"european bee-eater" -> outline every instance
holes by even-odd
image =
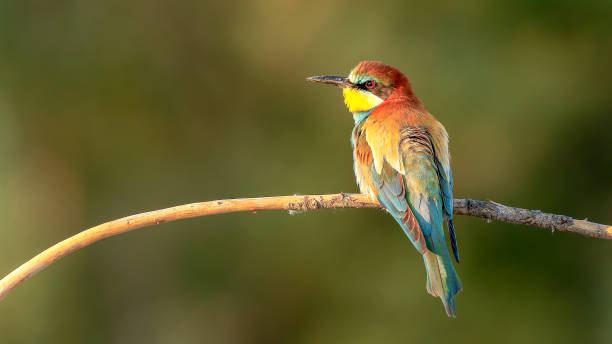
[[[444,126],[431,115],[414,93],[407,77],[395,68],[378,62],[365,61],[358,64],[347,77],[335,76],[311,76],[308,81],[330,84],[342,88],[346,106],[353,115],[355,124],[351,140],[353,148],[354,170],[360,191],[378,200],[400,225],[415,247],[423,257],[427,274],[427,290],[432,296],[440,297],[449,316],[456,317],[454,295],[463,288],[450,256],[445,239],[444,219],[447,223],[454,259],[459,260],[453,221],[453,198],[452,193],[453,181],[448,148],[448,136]]]

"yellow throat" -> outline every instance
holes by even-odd
[[[343,88],[344,101],[349,111],[353,113],[358,112],[367,112],[380,104],[384,101],[377,96],[369,92],[362,90],[354,88]]]

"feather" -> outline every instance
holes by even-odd
[[[369,126],[371,118],[367,117],[361,130],[366,132],[358,134],[358,140],[363,141],[364,135],[373,157],[370,167],[371,188],[379,201],[389,212],[404,231],[418,251],[423,255],[427,274],[427,289],[429,293],[441,299],[449,316],[456,316],[454,296],[462,288],[461,283],[453,265],[445,239],[444,230],[444,220],[449,219],[449,234],[454,257],[458,259],[456,240],[452,218],[452,195],[451,190],[452,184],[437,156],[432,137],[426,127],[405,125],[397,130],[398,135],[388,135],[384,138],[373,138],[372,133],[385,126],[384,122]],[[381,160],[380,165],[376,166],[376,155]],[[378,150],[371,145],[378,145]]]

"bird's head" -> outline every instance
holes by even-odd
[[[343,89],[344,99],[349,111],[353,113],[361,113],[368,112],[376,107],[388,99],[405,97],[416,105],[421,103],[412,91],[409,81],[400,71],[393,67],[379,62],[367,61],[363,61],[358,64],[350,73],[348,77],[336,76],[316,76],[307,78],[308,81],[327,84],[339,87]]]

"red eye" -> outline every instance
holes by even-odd
[[[371,89],[375,87],[376,86],[376,82],[372,80],[370,80],[365,83],[366,88]]]

